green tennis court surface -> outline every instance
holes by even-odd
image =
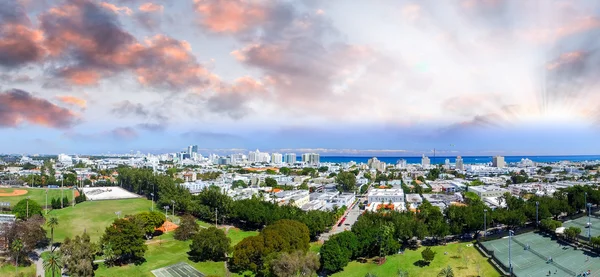
[[[151,271],[157,277],[189,277],[187,276],[194,277],[204,277],[204,274],[203,274],[191,266],[183,262],[181,262],[176,264],[161,268]]]
[[[591,228],[587,227],[588,220],[587,216],[582,217],[572,220],[564,222],[563,226],[568,228],[572,226],[580,228],[581,230],[580,236],[586,238],[587,238],[589,234],[588,232],[591,232],[591,236],[594,237],[600,236],[600,218],[595,214],[590,217]]]
[[[526,233],[512,237],[511,249],[513,272],[520,277],[547,276],[550,271],[552,276],[560,277],[565,276],[575,276],[585,271],[591,270],[591,276],[600,276],[600,258],[594,253],[577,250],[570,246],[560,243],[548,236],[544,236],[534,233]],[[508,257],[509,241],[508,236],[497,240],[484,242],[482,244],[489,250],[494,251],[494,257],[508,267],[509,265]],[[551,256],[553,262],[547,262]],[[530,247],[526,250],[526,246]]]

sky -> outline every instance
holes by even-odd
[[[25,154],[87,154],[178,151],[192,144],[217,151],[245,151],[251,149],[336,153],[393,153],[402,156],[428,154],[434,149],[441,155],[539,155],[600,154],[600,2],[596,0],[307,0],[284,1],[268,0],[0,0],[0,153]]]

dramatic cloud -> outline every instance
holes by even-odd
[[[68,128],[75,124],[77,120],[77,116],[69,110],[55,105],[44,99],[36,97],[25,91],[14,89],[0,93],[0,127],[16,127],[21,125],[25,122],[31,124],[54,128]]]
[[[157,35],[140,43],[129,33],[122,28],[116,15],[110,11],[97,5],[93,2],[82,0],[70,2],[66,5],[54,8],[40,16],[41,25],[46,37],[46,44],[51,56],[57,61],[58,66],[54,68],[54,73],[57,77],[61,77],[76,85],[90,85],[97,84],[99,80],[113,76],[118,73],[130,71],[134,73],[141,84],[149,86],[178,90],[194,87],[200,89],[208,84],[209,79],[216,78],[196,61],[195,57],[191,52],[191,47],[188,42],[178,40],[162,35]]]
[[[0,1],[0,66],[9,68],[21,66],[33,62],[41,60],[45,52],[41,44],[43,37],[41,32],[31,28],[31,24],[25,11],[18,1],[5,1]]]

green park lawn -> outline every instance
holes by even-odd
[[[146,199],[137,198],[137,199],[114,200],[92,201],[86,201],[75,206],[56,210],[51,210],[46,217],[47,218],[54,216],[58,218],[59,225],[54,229],[54,237],[55,241],[61,241],[65,238],[80,235],[86,230],[92,241],[97,242],[104,232],[106,228],[118,217],[114,212],[121,211],[121,216],[137,213],[150,210],[151,205],[151,201]],[[46,228],[48,232],[48,236],[50,236],[50,229]]]
[[[5,265],[0,266],[0,276],[7,277],[15,277],[19,274],[24,274],[24,276],[31,277],[29,276],[34,277],[36,273],[36,268],[34,264],[31,265],[27,267],[19,267],[18,269],[18,274],[16,274],[15,273],[15,269],[14,265],[7,264],[3,264]]]
[[[146,262],[138,266],[134,265],[119,266],[113,267],[107,267],[102,263],[95,272],[95,276],[103,277],[122,276],[154,276],[150,271],[180,262],[186,262],[206,275],[225,276],[225,267],[224,262],[200,262],[196,263],[188,259],[187,253],[192,240],[184,241],[178,241],[173,239],[173,233],[169,232],[161,236],[153,238],[148,244],[148,249],[145,255]],[[231,276],[240,276],[232,273]]]
[[[16,205],[20,200],[30,197],[30,200],[36,201],[40,206],[44,206],[46,202],[46,189],[42,188],[16,188],[22,190],[26,190],[29,192],[23,195],[17,196],[0,196],[0,202],[10,202],[12,206]],[[52,198],[61,198],[61,189],[48,189],[48,204],[50,206]],[[70,202],[73,198],[73,190],[64,188],[62,196],[67,196]],[[9,193],[15,190],[14,188],[1,188],[0,193]]]
[[[231,243],[232,247],[241,242],[244,238],[257,235],[260,233],[257,231],[244,231],[240,229],[236,228],[230,228],[227,233],[227,237],[231,238]]]
[[[353,261],[346,266],[343,271],[332,275],[339,277],[363,277],[368,273],[372,273],[378,276],[397,276],[398,269],[407,270],[410,276],[424,276],[422,277],[436,276],[441,269],[449,265],[453,268],[454,276],[477,276],[477,264],[480,264],[480,276],[491,277],[502,276],[493,267],[474,247],[472,243],[455,243],[444,246],[435,246],[431,249],[436,252],[435,258],[428,266],[420,267],[415,264],[421,259],[421,252],[426,248],[422,247],[417,250],[408,250],[401,254],[388,256],[385,264],[379,266],[375,262],[371,261],[364,263]],[[462,245],[462,254],[459,258],[458,245]],[[469,257],[467,263],[465,263],[464,257]],[[444,252],[449,253],[444,256]]]

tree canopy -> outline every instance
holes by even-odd
[[[128,219],[116,219],[111,226],[107,227],[104,234],[101,239],[101,243],[105,246],[109,244],[111,252],[115,256],[110,258],[111,259],[110,263],[121,264],[130,263],[128,262],[140,263],[144,261],[144,255],[147,248],[144,238],[145,232],[139,225]]]
[[[214,227],[210,227],[201,230],[193,236],[193,240],[191,245],[189,254],[191,259],[196,262],[209,260],[218,261],[225,259],[227,254],[230,250],[231,239],[226,236],[223,230]]]

